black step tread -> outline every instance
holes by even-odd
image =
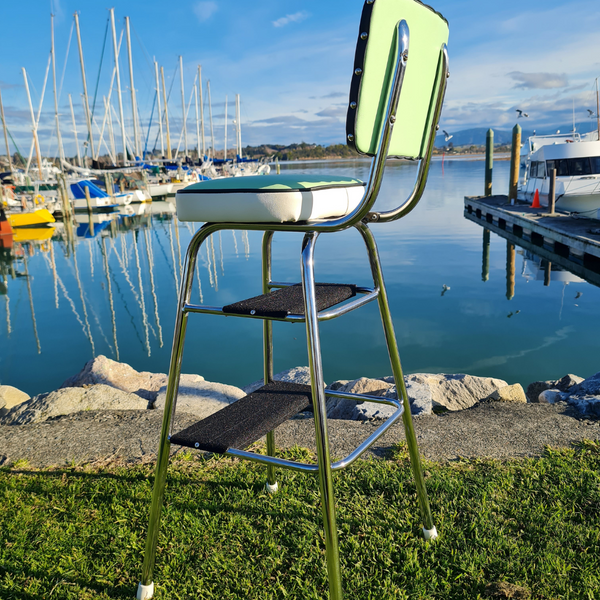
[[[302,284],[295,284],[290,286],[262,295],[240,301],[223,307],[223,313],[243,315],[253,315],[270,318],[285,318],[291,314],[304,315],[304,300]],[[315,288],[317,310],[321,311],[340,303],[356,295],[356,285],[350,284],[316,283]]]
[[[172,443],[215,453],[224,453],[230,448],[243,449],[263,436],[276,427],[312,404],[311,386],[280,381],[275,381],[264,386],[174,435],[170,438]]]

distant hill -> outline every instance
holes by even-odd
[[[447,131],[453,136],[447,143],[445,137],[443,133],[436,135],[435,143],[435,147],[441,148],[451,143],[456,147],[461,146],[483,146],[486,142],[486,135],[489,128],[482,127],[455,131]],[[494,144],[499,145],[511,144],[512,140],[512,129],[504,129],[492,127],[494,134]],[[540,135],[554,134],[558,130],[564,133],[571,131],[573,124],[566,124],[552,129],[546,128],[541,128],[535,132]],[[576,127],[582,133],[595,129],[595,123],[587,123]],[[533,128],[524,128],[523,124],[521,121],[522,133],[522,140],[535,134]]]

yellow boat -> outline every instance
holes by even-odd
[[[15,229],[13,233],[13,242],[42,241],[50,239],[54,233],[54,227],[49,227],[32,227]]]
[[[7,218],[12,227],[30,227],[50,224],[55,222],[55,220],[51,213],[46,209],[39,209],[33,212],[19,213],[8,214]]]

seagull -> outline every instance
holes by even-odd
[[[519,113],[518,118],[525,117],[529,117],[528,113],[526,113],[519,109],[515,109],[517,113],[518,112]]]
[[[577,292],[575,298],[575,299],[579,299],[582,295],[582,292]]]
[[[447,142],[454,136],[450,134],[447,131],[443,130],[443,131],[445,138],[445,142]]]
[[[447,291],[451,289],[450,286],[445,285],[447,284],[443,284],[443,288],[441,293],[441,297],[442,295],[443,297],[446,292]]]
[[[592,110],[588,109],[587,110],[589,114],[589,118],[593,118],[597,116],[596,115]]]

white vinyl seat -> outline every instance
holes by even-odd
[[[343,217],[349,214],[357,207],[364,195],[365,183],[357,179],[348,177],[296,174],[281,174],[279,175],[261,175],[238,178],[230,178],[202,181],[180,190],[177,195],[177,218],[182,221],[246,223],[291,223]]]

